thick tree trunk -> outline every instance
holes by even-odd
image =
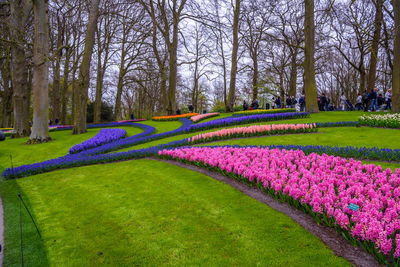
[[[33,121],[32,132],[30,136],[30,143],[47,142],[50,138],[48,128],[49,98],[48,100],[49,63],[48,59],[49,53],[49,32],[48,9],[48,0],[36,0],[33,2],[34,18],[34,32],[33,71]]]
[[[236,0],[235,3],[234,17],[233,26],[233,33],[232,54],[231,67],[230,82],[228,98],[227,103],[225,108],[227,113],[228,112],[233,112],[234,110],[236,85],[237,67],[237,57],[239,45],[238,36],[239,27],[240,5],[240,0]]]
[[[90,79],[90,67],[93,50],[95,39],[95,33],[97,26],[98,13],[100,0],[91,0],[91,7],[89,13],[89,20],[88,22],[85,40],[85,46],[83,54],[83,58],[80,66],[79,75],[79,80],[77,86],[76,96],[75,113],[74,123],[73,134],[79,134],[87,132],[86,125],[87,104],[88,98],[88,91]]]
[[[305,56],[304,65],[305,87],[306,111],[314,113],[319,111],[317,103],[317,94],[315,76],[315,61],[314,57],[315,45],[315,35],[314,12],[314,0],[305,0]]]
[[[27,1],[20,0],[18,1],[11,1],[11,11],[12,39],[19,43],[12,46],[12,56],[11,71],[13,90],[13,108],[15,137],[29,136],[30,132],[29,119],[29,113],[27,113],[27,105],[29,108],[29,100],[30,96],[28,87],[28,61],[25,53],[25,49],[24,45],[25,41],[25,31],[22,29],[25,29],[30,3]]]
[[[394,54],[393,66],[392,83],[392,104],[393,102],[392,109],[395,112],[400,112],[400,1],[396,0],[392,0],[392,2],[394,13],[395,20],[394,43],[394,50],[393,48]]]
[[[62,124],[67,124],[67,117],[68,97],[68,91],[69,81],[70,65],[69,67],[71,54],[71,49],[66,50],[66,55],[64,65],[63,84],[62,92],[61,93],[62,101],[62,105],[61,120]]]
[[[375,86],[376,76],[376,72],[378,57],[379,45],[381,33],[383,14],[382,9],[384,0],[377,0],[376,3],[376,11],[374,24],[375,30],[374,28],[374,33],[372,41],[371,50],[370,63],[368,77],[368,82],[367,87],[368,91],[369,91],[373,90]]]
[[[2,96],[2,111],[1,109],[2,117],[2,121],[0,127],[11,127],[12,123],[12,111],[13,113],[12,101],[13,91],[11,81],[11,67],[10,63],[11,59],[11,47],[7,46],[4,50],[4,55],[3,53],[4,58],[0,62],[1,77],[3,81],[4,89]]]

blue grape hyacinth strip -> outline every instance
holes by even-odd
[[[111,129],[105,128],[100,130],[98,134],[97,134],[93,137],[85,141],[80,144],[75,145],[69,149],[69,154],[74,154],[90,148],[96,147],[123,138],[126,134],[126,130],[122,129]]]

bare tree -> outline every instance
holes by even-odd
[[[48,130],[48,114],[49,110],[48,89],[49,61],[48,63],[49,51],[49,35],[48,4],[48,0],[33,0],[34,20],[34,30],[35,28],[33,55],[33,121],[32,132],[30,136],[30,143],[39,143],[51,140]]]
[[[14,124],[15,137],[25,136],[29,136],[30,132],[29,119],[29,108],[30,90],[28,75],[29,62],[27,54],[25,32],[26,27],[32,7],[30,0],[19,0],[17,1],[11,1],[11,15],[10,20],[12,47],[12,54],[11,73],[13,89]]]
[[[315,76],[315,61],[314,57],[315,37],[314,11],[314,0],[305,0],[304,5],[305,3],[305,49],[304,72],[304,77],[305,81],[304,83],[306,99],[306,112],[318,112],[317,98],[317,94]]]
[[[235,100],[236,82],[237,69],[238,61],[237,63],[238,57],[239,41],[238,37],[240,18],[240,8],[241,0],[235,0],[234,14],[233,23],[233,30],[232,34],[233,38],[232,49],[231,72],[230,77],[230,81],[229,92],[226,106],[225,108],[227,112],[233,112]]]
[[[98,13],[100,0],[92,0],[90,9],[89,14],[89,19],[86,32],[85,43],[85,47],[82,61],[80,66],[79,75],[79,81],[75,98],[76,102],[75,107],[75,114],[74,123],[73,134],[79,134],[83,133],[87,131],[86,126],[87,103],[88,97],[88,91],[90,79],[90,68],[91,58],[95,41],[95,33],[97,26]]]
[[[395,27],[394,33],[395,37],[393,51],[394,49],[393,71],[392,76],[393,98],[392,96],[393,104],[393,112],[400,112],[400,1],[396,0],[392,0],[393,9],[394,13]]]

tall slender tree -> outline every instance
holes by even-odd
[[[314,57],[315,49],[315,36],[314,5],[314,0],[305,0],[304,5],[305,3],[305,48],[304,71],[304,84],[306,103],[306,112],[318,112],[317,97],[317,93],[315,75],[315,61]]]
[[[393,5],[395,25],[394,29],[394,45],[393,49],[394,53],[393,65],[392,82],[392,97],[393,105],[392,110],[395,112],[400,112],[400,0],[392,0],[392,5]]]
[[[34,33],[33,68],[33,121],[32,132],[30,136],[30,143],[37,143],[46,142],[51,139],[48,132],[49,102],[48,96],[49,64],[48,58],[49,54],[49,31],[48,8],[48,0],[33,0],[34,22]]]
[[[376,5],[376,9],[374,25],[374,32],[372,41],[371,46],[370,61],[368,77],[367,83],[367,87],[368,91],[369,91],[373,90],[375,86],[376,76],[378,57],[379,48],[379,44],[381,37],[382,22],[383,18],[383,13],[382,9],[383,9],[384,0],[376,0],[375,7]]]
[[[72,133],[75,134],[79,134],[87,132],[86,123],[87,106],[88,98],[88,91],[90,79],[90,67],[92,54],[95,41],[95,33],[97,26],[97,21],[99,14],[99,4],[100,0],[92,0],[90,9],[89,14],[89,19],[86,32],[85,42],[85,46],[82,60],[79,71],[79,79],[76,90],[75,103],[75,110],[74,127]]]
[[[225,109],[228,112],[233,112],[236,95],[236,80],[237,74],[238,56],[239,42],[238,37],[240,17],[240,8],[241,0],[236,0],[235,3],[233,23],[233,31],[232,36],[233,34],[232,53],[231,66],[230,81],[229,92],[227,102]]]

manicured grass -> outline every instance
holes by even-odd
[[[12,226],[17,218],[14,200],[16,191],[20,188],[29,201],[43,236],[42,243],[31,229],[25,234],[31,254],[38,248],[38,255],[26,255],[26,266],[44,266],[48,263],[54,266],[95,266],[102,265],[123,266],[142,265],[153,266],[157,265],[250,266],[258,265],[279,266],[344,266],[349,265],[344,259],[337,257],[318,239],[284,215],[224,184],[204,175],[169,164],[150,160],[131,161],[63,170],[10,181],[3,182],[0,190],[6,209],[6,224],[8,228],[19,229]],[[15,239],[18,231],[6,231],[6,266],[19,264],[18,249],[12,249],[11,245],[18,247],[18,243]],[[47,254],[47,263],[44,257],[43,245]]]
[[[20,266],[19,219],[19,205],[17,193],[21,192],[39,225],[44,240],[40,240],[27,214],[23,211],[25,266],[86,266],[109,265],[116,266],[139,265],[266,265],[281,266],[348,265],[347,261],[337,257],[317,239],[287,217],[227,186],[204,175],[164,163],[150,160],[131,161],[61,170],[14,180],[0,182],[0,194],[3,200],[6,222],[5,266]],[[337,128],[323,128],[316,134],[290,135],[231,140],[212,144],[230,144],[253,145],[284,144],[357,146],[395,148],[400,148],[399,130],[347,127]],[[0,144],[0,172],[11,165],[9,155],[13,155],[14,166],[32,163],[65,155],[71,146],[93,137],[100,129],[91,129],[84,135],[71,135],[69,131],[51,132],[54,142],[38,145],[24,146],[25,139],[8,139]],[[356,121],[363,112],[323,112],[301,120],[275,121],[270,123],[295,123],[349,121]],[[158,122],[149,120],[141,123],[155,127],[158,133],[176,129],[182,125],[180,121]],[[130,150],[178,140],[198,134],[192,133],[167,138],[125,149]],[[383,167],[399,168],[400,164],[394,164],[366,161],[365,163],[379,164]],[[140,133],[140,129],[125,126],[129,136]],[[214,120],[232,114],[222,114],[208,120]]]
[[[139,123],[144,124],[154,127],[155,129],[156,127],[156,132],[154,133],[161,133],[174,130],[178,128],[182,125],[182,122],[178,121],[172,121],[162,122],[156,121],[149,120],[145,121],[142,121]]]
[[[11,167],[11,160],[10,155],[12,155],[12,162],[14,166],[18,166],[42,161],[62,156],[67,154],[70,147],[74,145],[82,142],[94,136],[99,132],[101,128],[92,128],[86,133],[78,135],[72,135],[70,130],[50,132],[50,135],[53,141],[43,144],[29,145],[24,145],[29,138],[16,138],[14,139],[8,138],[4,141],[0,142],[0,173],[6,168]],[[144,130],[134,127],[118,127],[126,130],[128,137],[140,133]]]

